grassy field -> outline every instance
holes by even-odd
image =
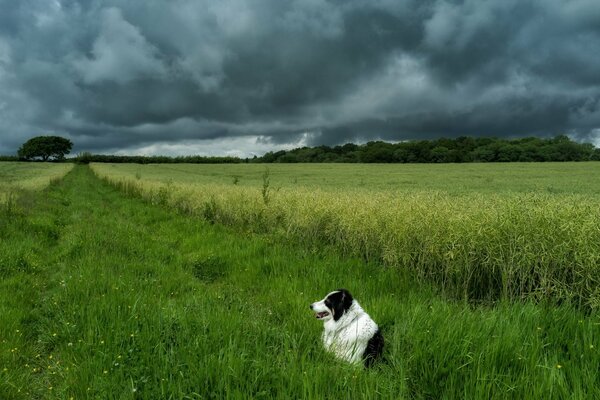
[[[253,234],[211,223],[126,195],[96,178],[87,167],[80,166],[40,194],[24,193],[15,208],[4,209],[0,222],[0,388],[1,399],[163,399],[327,398],[502,399],[506,398],[585,399],[600,397],[599,354],[600,320],[598,314],[569,305],[501,301],[492,306],[450,300],[424,283],[416,284],[409,271],[343,256],[329,248],[290,245],[273,234]],[[315,320],[307,305],[337,287],[349,288],[381,326],[386,339],[386,360],[370,371],[342,364],[323,352],[318,339],[323,325]]]
[[[600,219],[598,163],[566,163],[556,164],[386,165],[233,165],[229,166],[92,164],[92,168],[97,175],[130,194],[143,197],[152,203],[168,205],[213,222],[234,227],[240,231],[267,232],[290,239],[304,247],[331,247],[343,255],[381,263],[387,266],[409,270],[423,282],[432,283],[452,297],[479,301],[523,298],[568,301],[593,309],[600,307]]]
[[[54,180],[59,179],[72,169],[73,164],[67,163],[36,163],[14,162],[0,162],[0,204],[4,203],[19,192],[25,190],[40,190],[49,185]]]
[[[262,186],[265,170],[269,170],[269,179],[273,188],[305,188],[336,191],[344,190],[391,191],[439,191],[455,195],[470,193],[496,194],[501,193],[562,193],[600,196],[600,162],[581,162],[577,163],[515,163],[421,164],[223,164],[216,165],[206,164],[97,164],[97,167],[110,168],[112,174],[132,178],[164,182],[170,181],[196,185],[233,185],[252,187]]]

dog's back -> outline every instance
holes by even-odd
[[[376,333],[370,338],[368,342],[365,350],[363,354],[363,358],[365,366],[368,367],[372,366],[375,361],[380,357],[383,351],[384,343],[384,338],[379,329],[377,329]]]

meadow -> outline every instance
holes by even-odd
[[[532,193],[600,195],[600,163],[594,162],[563,163],[477,163],[455,164],[321,164],[111,164],[92,164],[92,169],[110,171],[111,176],[157,181],[198,185],[236,185],[240,187],[259,187],[263,185],[265,171],[269,171],[269,180],[273,189],[300,187],[333,191],[345,190],[388,191],[437,191],[455,195],[474,193],[496,194],[501,193]]]
[[[232,226],[241,231],[268,232],[306,247],[329,247],[344,255],[409,271],[421,281],[434,284],[449,296],[478,301],[525,298],[570,301],[596,310],[600,305],[599,275],[600,271],[600,189],[600,164],[599,163],[401,165],[317,165],[159,165],[91,164],[94,173],[129,194],[142,197],[153,203],[168,205],[211,222]]]
[[[86,166],[79,166],[41,192],[22,192],[13,207],[0,207],[0,399],[225,399],[268,398],[511,399],[515,398],[584,399],[600,397],[598,338],[600,334],[600,317],[591,303],[566,300],[556,303],[553,296],[515,298],[503,296],[483,302],[462,296],[449,296],[435,279],[427,279],[415,270],[374,257],[355,256],[331,242],[303,241],[283,230],[283,225],[265,225],[259,229],[217,217],[225,211],[179,203],[177,175],[151,180],[151,166],[93,165],[94,173]],[[386,339],[385,360],[371,370],[345,365],[323,352],[319,340],[322,324],[315,319],[307,306],[335,287],[347,287],[381,326]],[[258,168],[256,183],[243,188],[241,173],[238,182],[203,183],[197,174],[193,195],[208,190],[218,204],[217,192],[246,201],[253,192],[266,213],[287,189],[278,189],[275,166],[268,174]],[[593,203],[593,192],[535,193],[506,191],[493,201],[533,201],[517,211],[565,205],[568,198]],[[429,209],[431,199],[446,201],[438,204],[460,210],[469,196],[489,197],[476,191],[449,193],[439,188],[430,195],[427,189],[414,195],[410,210],[446,217],[437,208]],[[314,201],[331,192],[352,201],[351,185],[347,192],[307,189],[300,194],[315,193]],[[525,228],[517,214],[503,220],[506,231]],[[557,255],[550,247],[538,250],[545,258]],[[372,192],[376,199],[389,197],[387,189]],[[547,179],[561,188],[561,179]],[[583,164],[563,165],[567,168],[580,168]],[[585,247],[592,258],[595,247]],[[294,208],[311,197],[289,205]],[[294,186],[293,175],[284,178]],[[552,218],[545,229],[554,229]],[[375,205],[362,213],[379,210]]]
[[[53,181],[59,179],[72,169],[73,165],[68,163],[34,163],[12,162],[2,162],[0,170],[0,204],[4,203],[24,190],[32,191],[33,190],[40,190],[47,186]]]

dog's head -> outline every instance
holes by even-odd
[[[311,304],[310,307],[315,314],[316,318],[325,322],[333,318],[336,321],[343,316],[346,311],[352,306],[353,298],[349,291],[345,289],[339,289],[330,293],[322,300]]]

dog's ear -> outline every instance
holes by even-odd
[[[344,313],[351,307],[353,300],[352,295],[345,289],[340,289],[330,296],[332,305],[333,317],[335,321],[339,320]]]
[[[342,297],[342,301],[344,308],[344,310],[348,310],[351,306],[353,301],[353,298],[349,291],[345,289],[341,289]]]

